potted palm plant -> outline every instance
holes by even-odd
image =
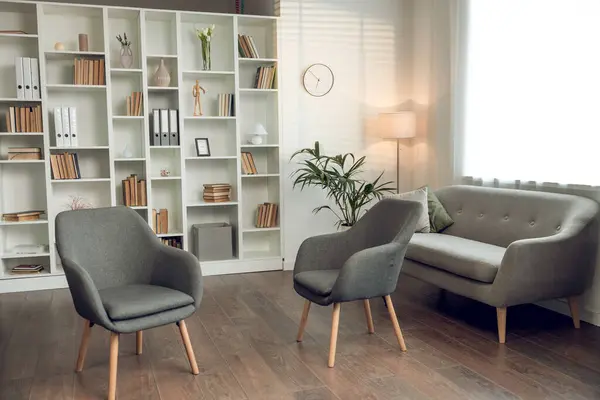
[[[337,219],[336,226],[340,229],[344,229],[354,225],[366,210],[365,208],[373,199],[381,199],[385,193],[392,193],[395,189],[387,182],[380,183],[383,171],[372,183],[360,178],[365,162],[364,156],[357,159],[352,153],[329,156],[321,154],[318,140],[312,148],[307,148],[297,151],[292,155],[291,160],[297,157],[304,157],[299,163],[300,167],[292,173],[293,183],[294,188],[298,187],[302,190],[306,187],[319,187],[325,190],[327,199],[331,199],[336,206],[324,205],[315,208],[312,212],[317,213],[326,209],[333,213]]]

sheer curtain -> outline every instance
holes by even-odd
[[[548,0],[484,1],[476,0],[468,3],[464,58],[464,111],[462,125],[462,145],[459,169],[461,175],[512,181],[516,180],[585,185],[600,185],[600,170],[597,166],[600,155],[600,22],[600,0]]]

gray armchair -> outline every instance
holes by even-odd
[[[201,268],[196,258],[187,252],[163,245],[146,223],[135,211],[125,207],[116,207],[62,212],[56,218],[56,242],[76,310],[84,320],[84,329],[76,367],[77,373],[83,369],[89,338],[93,325],[99,325],[111,332],[110,349],[109,400],[115,399],[119,334],[136,332],[136,354],[142,354],[142,331],[175,322],[179,327],[193,374],[197,375],[199,372],[184,320],[193,314],[200,304],[203,290]]]
[[[333,304],[333,316],[328,367],[334,367],[341,303],[363,299],[369,334],[374,332],[369,299],[384,296],[401,350],[407,351],[400,329],[390,295],[396,288],[398,278],[408,243],[412,236],[422,207],[419,203],[393,199],[383,199],[372,208],[348,231],[308,238],[301,244],[296,260],[294,270],[294,287],[297,293],[306,299],[298,334],[297,341],[302,341],[311,303],[326,306]]]

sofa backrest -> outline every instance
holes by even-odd
[[[446,229],[443,233],[505,247],[516,240],[548,236],[555,234],[575,224],[588,223],[595,216],[598,204],[592,200],[577,196],[544,192],[457,185],[443,188],[435,192],[438,197],[454,221],[453,225]]]

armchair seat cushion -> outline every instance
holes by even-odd
[[[334,269],[328,269],[326,270],[318,270],[302,272],[295,275],[294,279],[296,283],[302,286],[308,290],[320,296],[327,296],[331,294],[334,285],[338,277],[340,270]]]
[[[120,321],[143,317],[187,306],[193,304],[194,300],[191,296],[179,291],[160,286],[140,284],[133,284],[99,290],[100,297],[103,305],[110,319],[114,321]]]
[[[417,233],[412,238],[407,248],[406,258],[415,261],[467,278],[484,283],[492,283],[500,267],[506,248],[446,234],[438,234],[434,233],[424,234]]]

